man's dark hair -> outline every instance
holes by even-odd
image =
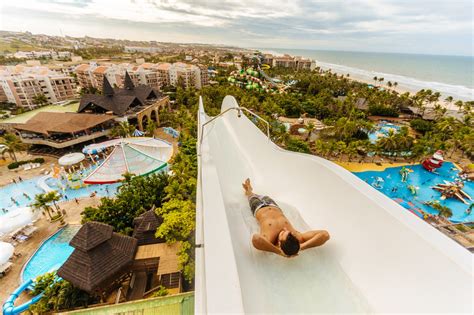
[[[296,255],[299,252],[300,248],[300,244],[297,238],[291,233],[289,233],[285,241],[280,242],[280,246],[285,255],[290,256]]]

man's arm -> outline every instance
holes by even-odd
[[[255,248],[259,250],[270,252],[284,256],[285,256],[282,252],[281,250],[259,234],[254,234],[252,238],[252,243]]]
[[[323,245],[326,241],[328,241],[330,237],[328,232],[324,230],[317,230],[315,231],[309,231],[301,234],[303,241],[300,246],[300,250],[304,250],[310,248],[319,246]]]

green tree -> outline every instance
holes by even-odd
[[[153,138],[155,130],[157,127],[157,123],[149,118],[148,119],[146,129],[146,134]]]
[[[0,137],[0,143],[1,143],[7,146],[6,147],[5,152],[8,152],[14,161],[17,162],[17,158],[16,153],[26,150],[29,147],[21,141],[19,137],[12,133],[5,133],[1,139]]]
[[[309,122],[306,126],[306,127],[307,132],[306,141],[309,141],[312,133],[314,131],[316,127],[314,123],[313,122]]]
[[[48,197],[46,193],[41,193],[43,194],[39,194],[35,195],[35,199],[32,205],[34,207],[32,208],[43,210],[48,216],[51,221],[52,216],[51,212],[53,212],[49,204],[51,201],[51,197]]]
[[[447,218],[451,217],[453,213],[452,214],[452,210],[448,207],[443,205],[441,205],[439,201],[432,201],[427,203],[430,206],[434,209],[438,211],[438,216],[441,216]]]
[[[294,137],[290,137],[285,143],[286,149],[291,151],[305,153],[311,153],[310,148],[307,143],[299,139]]]
[[[75,287],[69,282],[62,279],[58,279],[55,273],[47,273],[37,278],[34,288],[30,295],[35,296],[43,292],[43,295],[37,303],[30,306],[29,310],[36,314],[42,314],[79,307],[86,307],[90,304],[97,303],[99,299],[92,295]]]
[[[119,124],[115,126],[111,129],[110,136],[113,137],[120,137],[124,138],[129,137],[132,135],[135,130],[135,126],[131,125],[130,125],[128,121],[124,121],[126,122],[119,122]]]
[[[105,197],[101,199],[100,205],[96,207],[86,207],[82,214],[82,223],[90,221],[96,221],[105,223],[113,226],[115,231],[126,235],[131,234],[133,226],[133,219],[153,207],[161,207],[165,194],[165,188],[168,184],[169,176],[164,173],[157,173],[146,176],[126,176],[122,186],[120,186],[114,199]]]
[[[33,99],[34,104],[40,106],[40,107],[45,105],[48,104],[48,100],[45,94],[38,94],[34,96]]]

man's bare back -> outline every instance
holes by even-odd
[[[260,227],[260,234],[253,234],[252,242],[255,248],[260,250],[272,252],[287,257],[296,255],[299,250],[304,250],[309,248],[323,245],[329,238],[328,231],[318,230],[301,233],[294,228],[273,200],[266,196],[254,195],[249,178],[242,185],[249,200],[252,209]],[[295,241],[289,245],[291,239]],[[287,254],[296,252],[295,254]]]

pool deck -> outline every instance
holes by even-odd
[[[29,240],[18,244],[15,248],[15,254],[20,254],[20,256],[12,260],[13,263],[12,268],[5,277],[0,278],[0,304],[2,304],[19,285],[21,271],[24,265],[39,247],[42,242],[58,231],[59,227],[59,222],[50,223],[48,219],[42,216],[35,224],[38,229]],[[81,213],[85,207],[92,206],[97,206],[100,202],[100,197],[88,197],[79,199],[79,205],[73,200],[58,203],[59,207],[66,210],[66,214],[65,221],[70,224],[81,224]],[[25,302],[31,298],[25,293],[20,295],[17,301],[17,305]]]
[[[40,157],[44,158],[45,162],[38,168],[24,171],[21,165],[18,169],[10,170],[6,166],[14,161],[8,157],[8,154],[5,155],[6,160],[0,160],[0,187],[2,187],[12,183],[12,179],[18,180],[18,177],[21,176],[25,180],[42,175],[41,173],[46,170],[51,170],[51,164],[57,164],[57,159],[52,157],[39,155],[31,155],[24,152],[20,152],[22,153],[17,153],[17,157],[18,161],[24,160],[28,160]]]

